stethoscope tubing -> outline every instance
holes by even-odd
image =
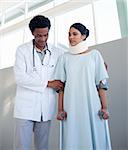
[[[34,52],[35,44],[35,40],[33,39],[32,43],[33,41],[33,53],[32,51],[33,59],[33,70],[36,70],[35,61],[35,50]],[[46,51],[48,51],[50,56],[51,56],[51,52],[48,48],[48,44],[46,42],[46,47],[47,47]],[[46,53],[45,52],[45,54],[46,54]]]
[[[33,38],[33,68],[35,68],[35,56],[34,52],[35,44],[35,40]]]

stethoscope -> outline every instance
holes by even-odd
[[[42,65],[48,67],[54,67],[54,65],[50,65],[49,63],[51,58],[51,52],[48,48],[48,44],[46,42],[46,49],[44,53],[44,55],[45,55],[43,60]],[[36,71],[35,58],[35,49],[34,51],[35,47],[35,40],[33,39],[32,43],[33,41],[33,54],[32,52],[33,56],[33,71]],[[48,58],[46,63],[46,60],[44,64],[44,60],[46,56],[46,55],[48,51]]]

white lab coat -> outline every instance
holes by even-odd
[[[39,57],[35,49],[35,61],[36,71],[33,71],[33,48],[32,41],[28,43],[26,43],[18,47],[16,53],[16,59],[14,67],[15,79],[16,79],[17,87],[16,96],[14,106],[14,117],[22,119],[32,120],[36,121],[40,121],[41,119],[41,114],[42,116],[44,121],[51,120],[54,115],[55,111],[55,106],[57,101],[56,98],[56,94],[55,90],[52,89],[47,87],[47,85],[48,81],[52,80],[52,77],[55,66],[58,58],[63,52],[54,47],[50,45],[48,45],[50,52],[51,50],[51,55],[49,61],[49,65],[47,66],[43,66]]]

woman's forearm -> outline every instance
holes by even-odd
[[[59,91],[58,100],[58,110],[57,119],[60,120],[65,120],[67,117],[67,112],[65,112],[63,104],[64,102],[64,96],[63,98],[64,94],[64,91]]]
[[[61,111],[63,111],[64,110],[63,105],[63,101],[64,91],[60,90],[58,96],[58,112]]]
[[[101,109],[107,109],[107,102],[106,91],[103,89],[99,89],[99,93],[101,104]]]

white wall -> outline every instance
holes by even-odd
[[[15,53],[16,49],[18,46],[19,45],[22,43],[23,43],[24,28],[22,27],[20,28],[16,28],[15,30],[11,30],[7,32],[3,33],[0,34],[0,46],[1,44],[0,53],[0,68],[6,68],[10,66],[13,66],[15,58]]]
[[[126,104],[127,108],[127,112],[126,110],[127,118],[126,116],[127,124],[127,128],[126,133],[127,131],[126,135],[127,133],[127,148],[128,146],[128,102],[127,98],[128,100],[128,79],[126,81],[127,85],[126,90],[127,90],[126,94],[127,92],[127,97],[126,101],[127,101],[127,105]],[[127,59],[126,65],[127,65],[126,68],[127,66],[127,70],[126,74],[127,78],[128,78],[128,40],[126,41],[127,43],[127,47],[126,45],[127,51],[126,53]]]
[[[13,119],[12,115],[13,111],[13,102],[15,94],[15,85],[13,73],[12,68],[7,68],[9,69],[0,70],[0,150],[12,150],[13,136]]]
[[[127,92],[128,94],[128,87],[127,89],[128,83],[128,75],[127,77],[128,69],[128,44],[128,38],[125,38],[121,40],[118,40],[102,44],[95,46],[94,47],[100,50],[105,60],[105,61],[108,65],[108,71],[110,79],[109,80],[110,88],[108,92],[108,104],[111,117],[110,118],[110,127],[112,143],[114,150],[127,150],[128,148],[128,144],[127,146],[128,140],[128,110],[127,112],[128,104],[128,97]]]

